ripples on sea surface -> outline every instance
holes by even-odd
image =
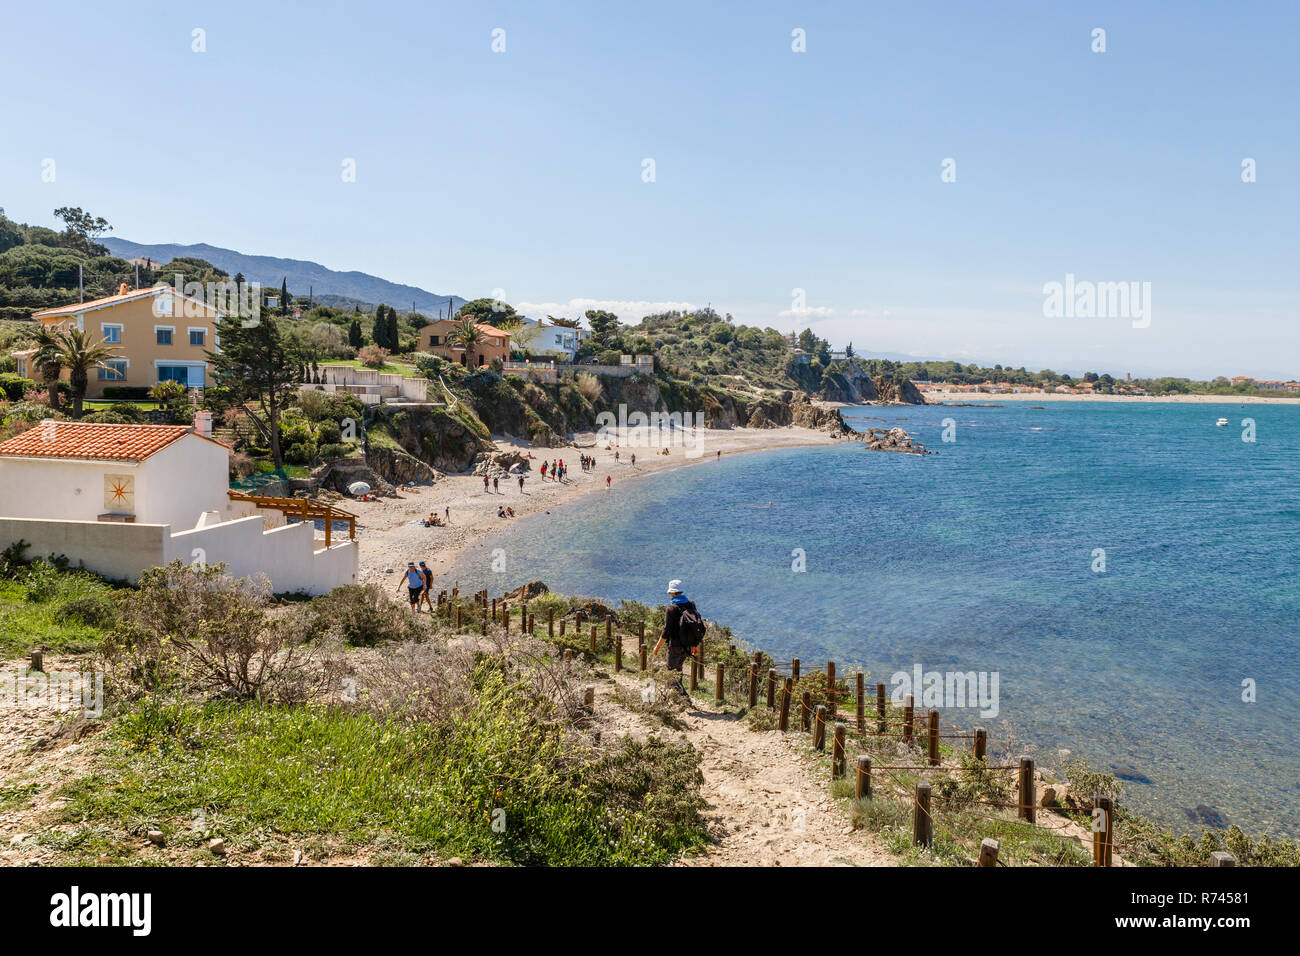
[[[780,659],[799,656],[809,667],[833,658],[843,673],[860,663],[875,681],[922,663],[927,670],[1000,672],[1000,715],[989,721],[970,711],[950,713],[962,726],[987,725],[996,740],[1005,721],[1053,768],[1060,748],[1127,779],[1124,801],[1168,824],[1187,829],[1200,808],[1248,830],[1300,836],[1298,629],[1300,602],[1295,537],[1300,521],[1300,405],[1026,403],[997,407],[851,408],[843,413],[855,428],[900,425],[938,454],[925,457],[868,451],[856,443],[724,457],[637,482],[616,477],[615,490],[531,519],[468,553],[451,575],[475,583],[493,579],[492,593],[538,578],[558,591],[661,604],[666,580],[681,577],[704,613]],[[507,573],[489,575],[492,547],[506,547]],[[1242,418],[1255,419],[1257,442],[1242,442]],[[1242,681],[1257,681],[1257,703],[1244,703]],[[806,552],[807,572],[790,571],[796,547]],[[940,440],[946,417],[955,420],[955,443]],[[1106,572],[1092,571],[1096,548],[1105,548]]]

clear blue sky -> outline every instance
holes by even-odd
[[[110,220],[115,235],[141,242],[206,242],[250,253],[304,258],[473,298],[496,289],[534,315],[608,303],[630,322],[660,303],[710,304],[744,322],[783,329],[806,325],[861,352],[1123,373],[1300,375],[1300,242],[1298,238],[1300,3],[582,3],[377,3],[8,3],[0,32],[5,72],[0,202],[12,218],[51,225],[55,206],[78,205]],[[1082,280],[1152,282],[1151,326],[1137,330],[1125,319],[1045,319],[1043,285],[1069,273]],[[1257,183],[1240,181],[1244,157],[1257,161]],[[1105,28],[1107,52],[1092,53],[1092,29]],[[206,53],[191,52],[193,29],[206,30]],[[793,29],[806,30],[806,53],[791,52]],[[343,159],[356,159],[356,183],[341,181]],[[56,182],[40,181],[44,158],[56,160]],[[940,181],[945,158],[956,160],[957,182]],[[493,29],[505,29],[506,52],[491,52]],[[656,182],[642,182],[642,159],[655,160]],[[793,313],[792,289],[804,289],[806,311]]]

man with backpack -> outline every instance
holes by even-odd
[[[676,688],[690,704],[690,697],[682,682],[681,670],[686,659],[697,655],[706,630],[706,626],[694,603],[684,595],[681,580],[673,579],[668,585],[669,604],[666,611],[663,631],[652,652],[652,656],[657,655],[664,643],[668,644],[667,667],[678,672]]]

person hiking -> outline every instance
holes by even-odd
[[[431,569],[428,568],[426,562],[422,560],[419,563],[419,569],[424,582],[424,589],[419,604],[428,606],[430,614],[436,613],[433,605],[431,596],[432,592],[433,576]]]
[[[698,655],[706,626],[695,605],[683,592],[681,580],[675,579],[668,583],[669,604],[666,611],[663,631],[652,652],[652,656],[657,655],[661,647],[668,644],[667,667],[678,672],[674,687],[691,704],[691,699],[682,682],[682,667],[686,660]]]
[[[413,561],[408,563],[404,578],[405,583],[408,589],[408,596],[411,608],[415,613],[419,613],[419,602],[425,587],[425,580]],[[403,581],[399,581],[398,590],[400,590]]]

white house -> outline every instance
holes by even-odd
[[[357,580],[358,550],[348,533],[319,540],[315,525],[318,519],[348,521],[351,516],[319,504],[293,499],[251,499],[228,492],[229,448],[210,438],[210,413],[199,412],[196,431],[184,426],[105,424],[48,420],[0,444],[0,547],[27,541],[30,556],[64,555],[73,562],[112,579],[137,580],[143,571],[179,559],[185,562],[225,563],[234,576],[265,574],[276,592],[320,593]]]
[[[527,348],[531,354],[553,356],[565,362],[572,362],[579,344],[579,330],[555,324],[547,320],[537,319],[535,327],[538,331],[529,341]],[[523,327],[531,331],[534,326],[527,326]]]

